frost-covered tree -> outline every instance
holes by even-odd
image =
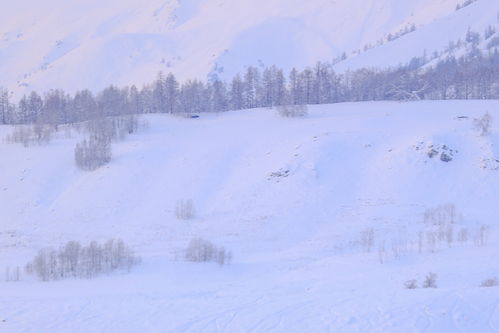
[[[11,108],[9,98],[9,94],[8,90],[0,87],[0,124],[6,124],[11,122],[10,116],[10,112]]]
[[[212,82],[211,99],[211,111],[217,112],[228,111],[228,94],[226,84],[222,81],[216,80]]]
[[[242,109],[245,105],[244,100],[244,84],[239,74],[236,74],[232,80],[229,94],[230,108],[236,110]]]
[[[162,72],[159,72],[157,79],[154,84],[153,93],[153,106],[154,112],[159,113],[166,113],[167,111],[167,105],[165,83],[165,79]]]
[[[258,106],[258,95],[260,87],[260,75],[259,70],[255,67],[249,66],[244,76],[244,85],[243,90],[244,108],[254,108]]]
[[[300,90],[302,93],[299,104],[312,104],[313,102],[313,95],[314,75],[312,69],[308,68],[307,68],[301,72],[299,78],[300,86]]]
[[[74,121],[70,115],[69,100],[69,96],[65,94],[63,90],[59,89],[54,89],[56,90],[51,90],[45,95],[44,100],[41,118],[40,120],[44,123],[53,125],[56,127],[61,124],[69,123]]]
[[[298,72],[295,67],[290,71],[289,75],[288,84],[289,100],[290,104],[296,105],[301,103],[300,96],[301,96]]]
[[[165,81],[164,85],[166,102],[166,112],[170,113],[171,114],[176,112],[178,107],[179,85],[176,79],[172,73],[169,73],[166,78]]]
[[[195,80],[189,80],[181,86],[180,91],[180,95],[179,99],[180,103],[180,107],[179,112],[187,115],[195,113],[199,113],[208,110],[208,106],[209,102],[207,99],[208,97],[205,93],[205,87],[203,83],[199,81]]]
[[[97,107],[97,103],[92,93],[88,90],[84,90],[82,91],[78,91],[75,95],[72,101],[72,118],[76,121],[82,121],[92,119],[96,119],[100,116],[99,111]]]
[[[97,105],[99,109],[99,116],[117,116],[128,113],[127,100],[127,89],[120,89],[114,86],[109,86],[102,91],[97,97]]]
[[[28,108],[27,123],[32,123],[36,122],[40,123],[40,122],[39,118],[42,112],[43,106],[43,100],[35,91],[31,92],[28,98]]]

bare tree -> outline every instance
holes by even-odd
[[[177,218],[177,219],[184,220],[188,220],[194,218],[195,213],[194,204],[192,200],[190,199],[186,199],[188,200],[181,200],[177,201],[175,208],[175,214]]]
[[[424,281],[423,284],[423,288],[437,288],[437,282],[436,284],[437,276],[435,273],[429,272],[426,276]]]
[[[370,252],[374,245],[374,229],[372,228],[368,228],[361,233],[361,241],[364,247],[366,252]]]

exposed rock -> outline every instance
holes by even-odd
[[[432,148],[433,149],[430,149],[427,153],[428,157],[432,158],[438,155],[439,153],[438,151]]]
[[[448,162],[452,161],[452,157],[445,152],[442,152],[440,156],[440,160],[444,162]]]
[[[452,161],[454,157],[459,151],[452,149],[446,145],[431,144],[427,144],[424,142],[420,142],[414,146],[415,150],[425,152],[428,158],[432,159],[437,156],[443,162],[448,162]]]
[[[290,172],[290,170],[278,170],[280,171],[273,172],[269,175],[272,177],[288,177]]]

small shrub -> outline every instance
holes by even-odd
[[[191,240],[185,252],[185,258],[187,261],[198,262],[215,262],[220,265],[229,264],[232,259],[232,254],[230,251],[226,251],[225,248],[215,246],[212,242],[205,240],[201,238],[196,238]]]
[[[195,213],[193,201],[189,199],[190,200],[180,200],[176,203],[175,210],[175,214],[177,218],[177,219],[184,220],[188,220],[194,218]]]
[[[474,120],[474,124],[475,128],[481,137],[482,136],[486,136],[489,134],[491,126],[493,121],[492,116],[487,111],[481,118],[477,119]]]
[[[435,273],[429,272],[426,276],[424,281],[423,284],[423,288],[437,288],[437,284],[436,282],[437,276]]]
[[[303,117],[307,115],[307,106],[305,105],[282,105],[276,107],[278,114],[283,117],[290,118],[294,118]]]
[[[407,289],[414,289],[418,288],[417,281],[418,280],[413,279],[409,279],[411,280],[408,280],[404,283],[404,287]]]
[[[480,286],[483,287],[492,287],[499,286],[499,282],[497,278],[495,277],[487,279],[483,281],[482,281]]]
[[[110,162],[112,154],[110,141],[103,139],[99,139],[96,137],[92,137],[88,140],[84,140],[76,145],[74,152],[76,165],[81,169],[87,171],[92,171]]]

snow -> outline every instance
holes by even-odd
[[[159,71],[172,72],[181,80],[191,78],[206,79],[207,75],[214,72],[223,78],[229,78],[249,65],[278,65],[288,70],[292,67],[302,68],[320,61],[330,61],[344,52],[348,54],[378,40],[411,24],[415,24],[419,29],[395,41],[351,57],[336,68],[340,71],[366,66],[383,66],[404,63],[414,56],[421,56],[425,49],[429,52],[439,51],[451,41],[463,37],[468,27],[481,33],[488,24],[496,24],[499,5],[496,0],[481,0],[456,12],[457,0],[381,0],[317,0],[311,1],[289,0],[274,0],[255,2],[251,0],[228,1],[170,0],[99,0],[49,1],[20,0],[3,4],[0,16],[0,85],[7,87],[17,96],[32,90],[46,91],[51,88],[62,88],[70,92],[86,88],[98,90],[111,84],[140,86],[153,80]]]
[[[416,331],[439,332],[493,332],[499,330],[499,287],[479,288],[480,281],[499,275],[497,260],[498,247],[499,129],[499,101],[427,101],[410,103],[378,102],[309,106],[309,115],[300,119],[280,118],[274,110],[260,109],[201,115],[197,120],[163,115],[147,115],[148,127],[114,145],[112,163],[93,172],[78,171],[73,162],[73,149],[80,135],[62,130],[49,145],[26,147],[0,142],[0,199],[1,205],[0,268],[25,265],[42,247],[61,245],[70,240],[84,242],[122,237],[144,260],[128,274],[117,273],[89,280],[42,282],[23,274],[19,282],[0,281],[0,332],[79,332],[100,331],[113,332],[160,331],[173,332],[387,332]],[[466,229],[471,233],[469,242],[438,243],[433,253],[425,247],[420,254],[417,249],[417,233],[432,230],[422,219],[426,209],[449,203],[454,204],[459,216],[453,225],[454,231]],[[222,267],[212,263],[187,263],[177,256],[193,237],[203,237],[234,252],[233,264]],[[193,199],[197,217],[187,221],[175,219],[174,206],[180,199]],[[428,271],[438,274],[438,288],[406,290],[402,283],[415,278],[420,285]],[[487,112],[496,120],[488,136],[478,137],[472,121]],[[426,154],[430,145],[441,150],[444,145],[453,150],[453,160],[447,163]],[[376,245],[368,253],[359,242],[363,232],[373,227]],[[485,247],[474,244],[481,225],[489,226]],[[397,254],[397,243],[405,239],[409,244],[408,250]],[[383,263],[379,259],[379,245],[387,247]],[[2,125],[0,132],[2,138],[13,129]]]

